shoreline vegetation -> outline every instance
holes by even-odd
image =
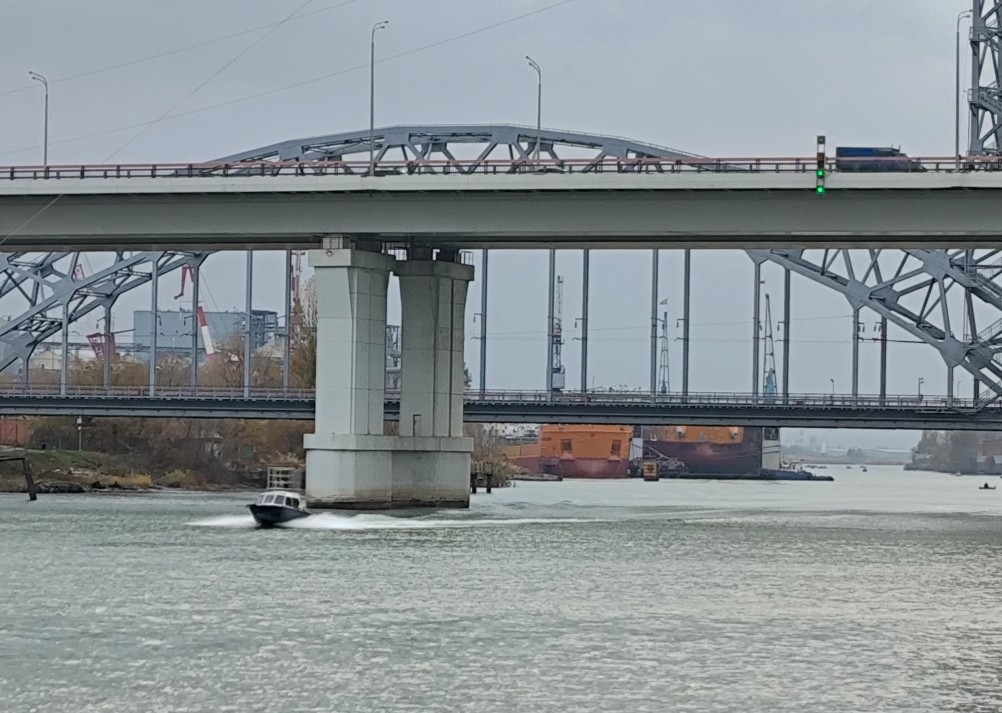
[[[155,475],[136,467],[127,456],[85,451],[71,451],[48,448],[44,450],[26,449],[5,449],[5,455],[23,456],[28,459],[39,494],[111,491],[138,491],[166,489],[204,490],[208,491],[255,488],[258,479],[252,475],[211,483],[194,471],[180,468],[165,470]],[[0,493],[24,493],[28,490],[19,461],[0,461]]]
[[[168,490],[204,491],[257,490],[265,488],[267,466],[247,470],[226,472],[223,476],[208,477],[194,470],[182,468],[170,468],[151,473],[138,466],[129,455],[57,449],[33,449],[5,448],[3,455],[23,456],[28,459],[39,494]],[[493,487],[510,487],[524,470],[504,460],[480,458],[474,467],[481,473],[490,472]],[[20,461],[0,461],[0,493],[27,493],[27,487]],[[301,468],[303,463],[287,457],[281,464]]]
[[[313,421],[149,418],[84,418],[79,424],[76,416],[16,418],[16,428],[22,432],[18,447],[0,447],[0,454],[28,456],[36,483],[40,486],[61,483],[91,490],[146,490],[160,488],[201,490],[264,489],[268,467],[277,466],[305,467],[304,435],[313,431]],[[294,306],[290,352],[290,388],[312,388],[316,378],[316,308],[312,282],[308,282],[302,299]],[[215,361],[199,365],[198,382],[201,386],[240,387],[244,379],[244,351],[240,337],[219,345]],[[468,423],[463,432],[474,440],[473,462],[490,462],[494,473],[504,480],[522,470],[502,458],[502,442],[485,427]],[[143,362],[112,358],[109,383],[113,386],[147,386],[149,381],[149,366]],[[156,361],[157,382],[160,387],[185,386],[190,380],[190,360],[166,354]],[[73,385],[100,387],[105,381],[103,360],[87,360],[73,357],[69,363],[68,382]],[[283,377],[280,361],[256,355],[251,362],[251,383],[256,387],[282,387]],[[0,463],[0,492],[23,492],[26,488],[20,463]],[[58,385],[59,375],[57,369],[31,368],[28,381],[32,384]],[[398,426],[394,421],[385,423],[384,433],[394,436]]]

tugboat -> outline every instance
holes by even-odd
[[[258,496],[256,502],[247,506],[259,527],[268,528],[294,520],[309,516],[304,497],[298,492],[301,480],[298,472],[292,468],[269,467],[266,485],[266,491]]]

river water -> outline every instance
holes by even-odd
[[[45,496],[32,505],[22,496],[0,496],[0,712],[35,713],[282,711],[687,712],[1002,711],[1002,490],[978,492],[982,479],[874,468],[868,473],[831,467],[836,483],[622,482],[519,483],[518,487],[475,496],[470,510],[401,516],[319,514],[288,530],[254,530],[243,506],[251,495],[172,494]]]

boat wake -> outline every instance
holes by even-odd
[[[191,522],[190,524],[197,526],[206,527],[243,528],[255,528],[257,525],[252,516],[248,515],[230,515],[207,518]]]
[[[408,530],[446,528],[499,527],[520,525],[600,522],[593,519],[563,518],[474,518],[458,519],[412,518],[365,514],[349,516],[330,513],[319,513],[279,525],[285,529],[332,530],[358,531],[377,530]],[[255,528],[256,524],[250,515],[227,515],[193,521],[192,525],[203,527],[244,528]]]

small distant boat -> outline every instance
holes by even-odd
[[[866,466],[861,466],[861,472],[868,472]]]
[[[267,474],[266,491],[259,495],[256,502],[247,506],[256,523],[263,528],[271,527],[305,517],[311,514],[307,509],[305,498],[298,491],[301,485],[301,476],[294,468],[270,467]]]
[[[979,487],[980,490],[995,490],[997,486],[992,486],[986,483]]]

